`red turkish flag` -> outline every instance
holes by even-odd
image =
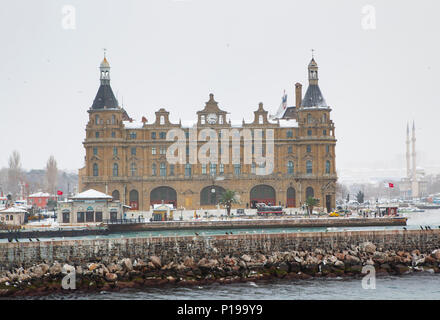
[[[59,190],[57,191],[57,195],[63,195],[63,192]]]
[[[394,184],[393,183],[389,183],[389,188],[394,188]]]

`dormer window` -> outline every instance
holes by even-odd
[[[164,116],[160,116],[160,125],[164,125],[165,124],[165,120]]]
[[[112,115],[111,120],[111,124],[114,124],[112,125],[116,124],[116,119],[115,115]]]
[[[201,124],[205,124],[205,115],[201,115],[200,118],[200,122]]]
[[[259,124],[263,124],[263,116],[261,115],[259,115],[259,122],[258,120]]]

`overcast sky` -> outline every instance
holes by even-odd
[[[406,122],[416,120],[419,164],[429,170],[440,169],[439,126],[439,58],[440,2],[424,0],[415,1],[292,1],[197,0],[119,1],[54,0],[22,1],[3,0],[0,15],[0,136],[1,142],[0,167],[7,166],[8,157],[14,148],[21,153],[23,168],[43,168],[50,155],[54,154],[60,168],[76,170],[84,165],[83,143],[89,110],[99,86],[98,68],[105,47],[111,68],[111,86],[131,117],[152,119],[156,110],[163,107],[171,112],[171,121],[194,121],[196,111],[201,110],[212,91],[221,109],[231,112],[232,120],[250,119],[261,101],[272,114],[278,108],[284,88],[288,94],[289,105],[294,105],[294,83],[303,82],[303,94],[307,87],[307,68],[313,47],[320,74],[320,88],[332,111],[338,141],[336,162],[338,171],[367,168],[404,169]],[[376,29],[364,29],[362,22],[366,15],[363,11],[365,5],[373,5],[376,16]],[[75,30],[65,29],[66,14],[61,11],[66,4],[75,7]]]

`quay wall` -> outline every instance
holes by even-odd
[[[142,223],[122,224],[109,224],[108,227],[111,232],[147,231],[167,230],[198,229],[226,229],[249,228],[264,228],[313,227],[354,227],[377,226],[406,226],[407,217],[382,217],[380,218],[291,218],[269,219],[251,219],[235,220],[213,221],[177,221],[155,222]]]
[[[61,263],[76,264],[98,261],[107,262],[115,258],[146,259],[153,255],[160,257],[163,263],[178,262],[189,256],[198,259],[204,258],[213,259],[229,256],[240,256],[244,254],[270,254],[276,251],[283,252],[297,250],[313,250],[317,248],[325,250],[342,250],[368,242],[375,244],[379,250],[401,250],[408,251],[417,249],[423,252],[429,252],[440,247],[440,230],[425,231],[419,230],[387,230],[383,231],[352,231],[344,232],[257,234],[209,236],[155,237],[54,241],[0,243],[0,269],[5,270],[21,266],[25,268],[38,263],[50,263],[57,261]]]

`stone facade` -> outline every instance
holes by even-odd
[[[164,109],[156,110],[154,121],[149,122],[144,117],[141,122],[133,121],[115,99],[110,87],[109,66],[106,58],[101,65],[101,85],[92,107],[88,110],[89,118],[86,128],[86,137],[83,143],[86,151],[85,166],[79,170],[79,185],[80,191],[92,188],[111,195],[136,210],[149,211],[153,203],[173,203],[177,208],[194,209],[215,207],[222,192],[230,188],[238,193],[240,203],[235,207],[251,207],[258,202],[262,202],[293,207],[300,207],[310,195],[320,200],[320,206],[327,210],[335,209],[335,185],[337,178],[335,166],[335,127],[330,117],[331,109],[325,102],[318,87],[317,65],[313,58],[309,66],[309,87],[303,101],[300,84],[296,84],[296,106],[287,108],[281,117],[271,118],[261,102],[255,112],[253,121],[243,121],[237,124],[231,122],[226,111],[220,109],[212,94],[203,109],[197,112],[197,120],[195,124],[199,130],[210,128],[220,133],[222,129],[250,129],[253,135],[257,128],[267,132],[272,128],[274,135],[274,169],[269,175],[255,175],[257,164],[243,162],[245,137],[240,143],[240,165],[216,163],[204,165],[199,163],[190,165],[188,151],[185,158],[185,164],[171,164],[167,161],[166,150],[175,141],[167,141],[166,136],[169,129],[182,129],[187,136],[194,125],[187,126],[169,121],[169,112]],[[205,143],[198,141],[197,150]],[[233,152],[230,142],[229,155]]]

